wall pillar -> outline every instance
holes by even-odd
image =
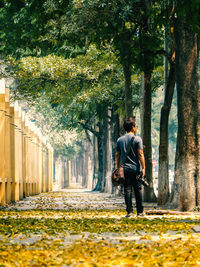
[[[5,80],[3,79],[1,80],[0,81],[0,160],[1,158],[0,163],[0,203],[1,205],[5,205],[6,201],[5,190],[5,156],[4,152],[5,136]]]
[[[50,147],[49,146],[48,153],[48,158],[49,162],[48,162],[49,178],[49,191],[52,191],[53,187],[53,149]]]
[[[23,190],[22,195],[23,193],[23,197],[26,197],[26,140],[25,123],[25,112],[22,112],[22,119],[21,123],[22,135],[22,176]]]
[[[10,126],[11,128],[10,121],[10,99],[9,90],[10,89],[6,88],[5,100],[5,141],[4,145],[5,163],[5,192],[6,202],[8,205],[11,201],[11,181],[12,183],[11,176],[11,156],[10,137]]]

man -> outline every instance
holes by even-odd
[[[141,183],[137,181],[136,177],[141,171],[144,178],[145,174],[145,161],[143,152],[143,148],[142,139],[138,136],[136,136],[137,128],[136,121],[135,123],[135,118],[131,117],[124,121],[124,127],[126,134],[122,136],[117,140],[117,144],[116,161],[117,168],[119,168],[122,163],[127,150],[128,145],[134,135],[134,139],[131,145],[129,154],[124,164],[124,171],[125,179],[124,188],[126,208],[127,213],[126,217],[134,217],[133,211],[132,200],[132,189],[134,189],[135,196],[136,202],[137,216],[144,216],[143,210],[142,197],[142,188]]]

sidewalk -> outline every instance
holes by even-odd
[[[177,215],[148,215],[144,218],[124,218],[126,212],[123,198],[111,196],[105,193],[89,192],[82,189],[81,190],[73,189],[41,194],[37,196],[30,197],[24,200],[5,208],[0,208],[0,266],[196,266],[200,265],[200,213],[193,213]],[[153,209],[155,212],[156,204],[151,204],[145,203],[145,208],[147,212]]]

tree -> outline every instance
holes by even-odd
[[[169,197],[169,184],[168,169],[169,165],[168,140],[169,115],[171,107],[172,102],[175,83],[175,64],[172,60],[172,62],[170,62],[170,70],[169,74],[168,81],[165,93],[165,97],[163,106],[161,110],[160,127],[160,135],[159,156],[159,173],[158,178],[159,176],[158,185],[158,204],[166,204],[167,201]]]
[[[19,84],[16,93],[16,97],[34,100],[42,96],[49,100],[56,109],[60,115],[57,119],[57,125],[66,129],[75,129],[79,132],[84,131],[89,138],[88,130],[97,138],[98,158],[98,182],[95,190],[103,190],[106,188],[111,191],[110,184],[108,187],[108,173],[112,168],[112,164],[106,165],[108,161],[108,157],[112,160],[111,142],[110,138],[105,138],[110,135],[110,111],[113,105],[120,108],[123,97],[122,92],[122,72],[113,53],[108,49],[103,51],[97,50],[92,44],[88,49],[86,54],[78,56],[73,59],[64,59],[61,57],[50,55],[42,58],[28,57],[13,63],[18,79]]]
[[[176,1],[177,17],[175,20],[175,33],[176,55],[176,77],[178,101],[178,131],[176,155],[175,170],[175,177],[173,194],[172,199],[172,204],[179,207],[180,210],[191,210],[200,204],[200,152],[200,116],[199,118],[200,110],[200,94],[198,80],[198,66],[199,60],[198,39],[196,31],[199,29],[196,26],[199,16],[200,5],[194,2],[189,7],[187,2],[179,0],[180,1]],[[192,10],[192,17],[189,10]]]
[[[167,22],[168,23],[165,27],[165,42],[166,54],[164,63],[165,63],[164,69],[165,73],[164,77],[166,78],[164,82],[165,88],[164,87],[165,92],[164,103],[161,110],[160,127],[160,133],[159,156],[159,169],[158,178],[159,176],[158,183],[158,204],[163,205],[168,201],[169,195],[169,152],[168,154],[169,146],[169,141],[168,143],[169,137],[168,133],[169,123],[169,116],[171,108],[173,98],[175,83],[175,61],[174,34],[173,30],[174,24],[173,26],[174,7],[171,7],[171,5],[167,5],[166,11],[166,17],[169,18]],[[170,43],[170,51],[168,56],[168,43]],[[170,66],[169,75],[168,72],[168,61]]]
[[[81,32],[83,32],[94,42],[100,45],[105,42],[109,42],[111,41],[123,67],[125,82],[125,104],[126,116],[132,115],[132,95],[131,84],[132,66],[134,65],[143,71],[145,76],[144,91],[144,113],[143,128],[144,132],[143,137],[144,143],[144,147],[147,169],[147,175],[150,185],[149,189],[145,189],[145,201],[155,201],[156,199],[153,189],[152,176],[151,124],[151,77],[155,63],[155,59],[156,55],[161,53],[164,51],[159,50],[160,46],[159,28],[156,25],[155,14],[159,15],[159,9],[156,5],[152,12],[152,6],[154,1],[136,1],[118,2],[117,6],[115,1],[93,1],[93,2],[85,0],[75,6],[75,11],[79,24],[81,20]]]

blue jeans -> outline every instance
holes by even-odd
[[[136,201],[136,205],[137,213],[138,214],[143,212],[142,195],[142,184],[137,181],[136,176],[135,174],[129,172],[125,172],[125,181],[124,185],[125,201],[127,214],[133,212],[132,198],[133,188],[134,190],[135,197]]]

